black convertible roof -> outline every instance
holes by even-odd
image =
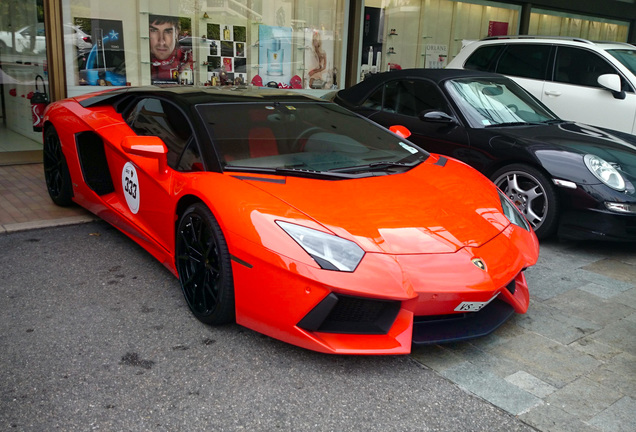
[[[427,79],[438,84],[444,81],[455,78],[474,77],[498,77],[502,79],[503,75],[486,72],[472,70],[454,69],[405,69],[373,74],[363,81],[352,87],[338,91],[338,96],[347,102],[356,105],[360,103],[368,97],[368,95],[385,82],[395,79],[404,79],[412,78]]]
[[[101,93],[84,99],[80,98],[80,104],[85,108],[106,105],[111,105],[115,106],[130,98],[147,97],[158,97],[168,99],[182,106],[191,106],[204,103],[263,101],[281,102],[326,101],[304,94],[283,90],[255,87],[227,87],[221,88],[215,87],[175,86],[168,86],[125,87]]]

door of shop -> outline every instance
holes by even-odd
[[[41,132],[34,131],[32,113],[35,101],[32,97],[38,92],[43,93],[48,87],[46,68],[46,39],[44,29],[44,13],[42,0],[3,0],[0,4],[0,93],[2,121],[0,125],[0,165],[41,162],[42,140]]]

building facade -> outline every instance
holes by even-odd
[[[0,95],[2,103],[0,134],[0,163],[12,160],[9,155],[41,152],[41,134],[36,127],[38,110],[49,101],[110,87],[158,84],[198,85],[243,85],[274,86],[318,94],[355,84],[371,73],[403,68],[442,68],[453,58],[465,43],[488,36],[522,34],[559,36],[636,43],[636,0],[581,1],[575,2],[563,0],[523,2],[500,2],[477,0],[78,0],[0,0]]]

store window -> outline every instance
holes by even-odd
[[[46,56],[46,42],[42,2],[34,0],[1,0],[0,7],[0,112],[1,119],[0,130],[0,164],[9,161],[13,163],[37,161],[41,160],[41,135],[38,124],[48,99],[48,82]]]
[[[480,39],[489,36],[518,34],[520,6],[489,1],[419,0],[366,0],[364,6],[360,71],[360,81],[370,74],[395,69],[416,68],[443,68],[460,50],[464,42]]]
[[[626,42],[629,29],[629,23],[620,21],[603,19],[577,15],[569,13],[562,13],[540,9],[533,8],[530,19],[529,34],[534,35],[559,36],[584,38],[591,40],[596,40]]]
[[[68,94],[75,95],[95,90],[94,86],[133,86],[155,84],[203,85],[239,85],[246,84],[322,92],[339,88],[343,80],[344,28],[345,0],[237,0],[167,0],[162,2],[117,0],[106,2],[95,0],[63,0],[64,22],[89,35],[94,44],[81,49],[66,43],[65,60]]]

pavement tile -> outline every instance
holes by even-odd
[[[624,396],[623,394],[613,389],[601,385],[587,378],[583,377],[558,390],[546,398],[545,401],[585,421],[590,419],[609,407]]]
[[[546,300],[573,289],[590,282],[582,279],[579,275],[579,270],[575,269],[562,269],[558,272],[546,265],[531,267],[525,272],[528,284],[531,299]]]
[[[585,283],[594,283],[600,285],[604,285],[609,286],[621,291],[626,291],[631,289],[635,287],[636,280],[626,281],[614,278],[610,275],[606,275],[582,269],[577,270],[577,271],[581,278]]]
[[[519,371],[506,377],[505,380],[540,398],[544,398],[554,392],[556,388],[534,376],[524,371]]]
[[[539,334],[565,345],[577,340],[600,329],[600,325],[579,317],[570,314],[565,310],[553,307],[546,303],[541,303],[536,301],[532,301],[527,313],[519,318],[518,325],[528,330]],[[564,306],[566,305],[555,300],[552,304],[559,306]],[[569,293],[568,292],[552,299],[554,300]]]
[[[588,248],[585,243],[561,241],[553,239],[541,242],[540,256],[538,264],[554,269],[560,270],[566,268],[579,268],[594,262],[607,256],[602,249],[592,248]]]
[[[554,406],[548,404],[544,404],[518,416],[520,419],[543,432],[601,432],[601,429],[585,423],[576,416],[566,412]]]
[[[603,326],[616,321],[636,312],[636,310],[628,306],[618,304],[614,302],[607,301],[600,297],[585,291],[577,289],[569,291],[544,302],[544,304],[562,311],[563,314],[581,318]]]
[[[614,357],[586,376],[590,379],[605,387],[614,389],[631,398],[636,399],[636,357],[626,353],[622,353]]]
[[[427,345],[413,348],[410,356],[420,363],[438,372],[441,372],[447,369],[463,362],[464,360],[461,356],[456,354],[440,345]]]
[[[636,356],[636,322],[626,319],[622,319],[604,327],[603,329],[589,336],[592,339],[612,346],[630,354]]]
[[[583,338],[568,345],[569,348],[585,353],[602,362],[606,362],[623,352],[619,349],[597,341],[590,338]]]
[[[636,400],[626,396],[589,421],[591,425],[595,426],[605,432],[633,432],[636,428]]]
[[[589,293],[605,299],[610,299],[630,290],[625,288],[624,286],[617,287],[604,285],[600,285],[593,283],[588,283],[577,288]]]
[[[468,362],[464,362],[445,370],[441,374],[462,388],[476,395],[514,415],[518,415],[535,407],[542,404],[542,400],[501,378],[488,369],[477,366]]]
[[[596,273],[615,279],[627,282],[633,285],[636,281],[636,266],[613,259],[603,259],[587,265],[582,269]]]
[[[636,288],[634,288],[623,292],[611,298],[611,301],[629,306],[636,310]]]
[[[519,368],[558,388],[562,388],[579,377],[596,369],[602,363],[589,355],[567,347],[543,336],[532,333],[526,333],[506,343],[488,350],[491,354],[507,358],[519,364]]]
[[[501,358],[493,355],[481,348],[480,339],[470,340],[472,341],[445,345],[445,348],[454,353],[464,361],[468,362],[477,367],[485,370],[489,370],[502,378],[504,378],[518,371],[519,368],[517,363],[505,358]]]

